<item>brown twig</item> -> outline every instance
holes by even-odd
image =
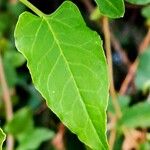
[[[110,117],[110,122],[107,127],[108,127],[108,131],[110,131],[109,140],[109,146],[110,150],[113,150],[113,147],[115,142],[117,130],[116,129],[117,118],[116,117],[114,114],[108,113],[109,119]]]
[[[103,17],[102,23],[104,35],[105,41],[105,46],[107,58],[109,71],[110,83],[110,94],[112,98],[112,102],[116,112],[117,117],[120,118],[122,114],[121,111],[120,107],[117,101],[117,97],[116,92],[114,86],[113,71],[112,58],[111,45],[110,34],[109,21],[107,17]]]
[[[141,43],[139,47],[139,52],[142,53],[143,53],[146,48],[147,48],[150,43],[150,28],[149,26],[148,31],[145,37]]]
[[[12,119],[13,115],[13,111],[12,106],[11,99],[8,86],[7,87],[7,83],[5,77],[3,65],[2,60],[1,54],[0,56],[0,81],[3,93],[3,98],[5,106],[6,116],[6,120],[9,121]],[[14,144],[14,140],[13,136],[9,134],[7,138],[7,150],[13,150]]]
[[[120,95],[124,95],[126,93],[127,89],[135,74],[137,69],[138,63],[138,59],[136,59],[133,64],[132,63],[130,67],[127,75],[121,86],[120,91],[119,90]]]
[[[115,119],[116,123],[118,118],[119,119],[122,115],[122,113],[120,107],[120,106],[117,100],[117,97],[114,85],[113,75],[113,71],[112,58],[111,45],[110,34],[109,21],[107,17],[103,17],[102,24],[103,30],[105,41],[105,47],[107,58],[109,70],[110,82],[110,94],[112,98],[112,102],[116,113],[116,121]],[[116,130],[117,129],[113,128],[110,133],[109,140],[110,143],[109,144],[111,150],[113,149],[114,144],[116,136]]]
[[[83,3],[84,3],[85,6],[89,14],[91,14],[94,9],[94,7],[91,2],[90,0],[79,0]]]
[[[65,150],[64,142],[63,138],[64,140],[65,131],[65,127],[61,122],[58,127],[58,131],[53,140],[52,141],[53,146],[58,150]]]
[[[122,150],[129,150],[133,149],[137,150],[139,149],[139,145],[145,142],[146,138],[146,134],[145,130],[141,131],[140,130],[132,129],[125,128],[123,129],[124,131],[125,140],[123,141]]]
[[[130,66],[128,73],[124,81],[123,82],[119,92],[122,96],[123,95],[125,94],[127,90],[129,85],[133,79],[135,75],[139,62],[138,57],[137,57],[133,64]],[[148,46],[150,43],[150,28],[149,28],[147,33],[145,37],[141,43],[139,47],[139,52],[140,54],[144,52],[144,51]]]

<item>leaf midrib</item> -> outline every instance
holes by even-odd
[[[48,26],[48,28],[52,34],[55,41],[58,47],[63,58],[66,63],[68,70],[69,71],[72,78],[75,86],[77,90],[78,94],[80,98],[81,103],[84,108],[86,113],[87,113],[88,118],[89,116],[89,121],[90,121],[96,135],[98,139],[98,140],[103,148],[105,149],[104,146],[101,141],[97,132],[96,131],[96,130],[94,126],[91,118],[87,110],[86,105],[85,103],[84,105],[84,101],[82,96],[79,91],[78,86],[73,76],[73,74],[71,70],[69,64],[68,66],[68,62],[64,54],[63,53],[63,52],[58,40],[57,39],[57,38],[53,29],[49,22],[48,22],[46,17],[43,17],[43,18]]]

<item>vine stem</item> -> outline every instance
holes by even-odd
[[[117,130],[115,126],[116,126],[117,118],[115,115],[109,114],[108,114],[111,119],[111,123],[113,127],[112,128],[110,131],[111,131],[109,137],[109,144],[110,150],[113,150],[114,145],[116,137],[116,134]]]
[[[85,6],[88,11],[88,12],[90,15],[95,8],[93,7],[95,6],[93,6],[91,1],[89,0],[80,0]]]
[[[6,82],[4,70],[2,60],[1,54],[0,56],[0,81],[3,93],[3,98],[5,106],[6,116],[6,118],[7,122],[11,120],[13,116],[13,110],[12,106],[11,99],[8,86],[7,87],[7,82]],[[7,137],[7,150],[13,150],[14,144],[14,139],[12,135],[10,133]]]
[[[29,8],[35,13],[39,16],[42,17],[46,15],[42,12],[32,4],[27,0],[18,0],[21,2],[26,6]]]
[[[121,119],[122,114],[120,106],[117,100],[117,96],[114,85],[113,72],[112,56],[111,47],[111,37],[109,23],[109,19],[107,17],[103,17],[102,22],[103,31],[104,35],[105,43],[105,47],[107,58],[108,66],[109,70],[108,68],[110,79],[110,94],[112,98],[112,103],[116,113],[116,119],[114,123],[115,125],[117,121],[120,117]],[[111,130],[110,134],[109,141],[110,150],[112,150],[113,149],[116,137],[116,129],[115,127]]]
[[[112,57],[111,46],[111,42],[110,38],[111,36],[110,34],[109,21],[107,17],[103,17],[103,21],[102,19],[103,23],[102,22],[103,26],[103,29],[105,41],[105,46],[107,58],[108,66],[109,70],[110,82],[110,94],[112,98],[112,102],[115,109],[117,118],[119,118],[123,115],[122,114],[119,104],[117,100],[117,97],[116,92],[114,86],[113,72]]]

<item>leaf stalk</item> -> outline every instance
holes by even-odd
[[[27,0],[20,0],[20,2],[21,2],[35,13],[40,17],[42,17],[46,15],[42,12],[32,4]]]

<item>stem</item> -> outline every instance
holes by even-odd
[[[139,47],[139,53],[143,53],[145,49],[149,46],[150,42],[150,28],[149,26],[148,31],[146,35],[141,43]]]
[[[136,59],[130,67],[127,75],[126,76],[126,77],[123,82],[120,89],[119,93],[122,95],[124,95],[126,92],[129,86],[129,85],[133,79],[135,75],[139,62],[138,57]],[[148,31],[145,37],[141,43],[139,47],[139,54],[143,53],[145,49],[149,46],[150,42],[150,26],[148,30]]]
[[[112,103],[114,107],[116,114],[116,118],[115,122],[117,122],[118,119],[121,118],[122,114],[119,103],[118,104],[117,97],[114,85],[113,74],[113,70],[112,57],[111,46],[111,42],[110,37],[111,37],[109,25],[109,21],[107,17],[103,17],[103,18],[102,22],[103,20],[102,26],[103,24],[103,29],[105,41],[105,46],[107,58],[109,71],[110,79],[110,94],[112,98]],[[111,131],[111,133],[109,139],[110,150],[113,150],[114,145],[116,137],[116,130],[114,127]]]
[[[42,17],[46,15],[42,12],[32,4],[27,0],[20,0],[20,2],[21,2],[29,8],[39,16]]]
[[[64,136],[66,131],[65,127],[61,122],[58,127],[58,132],[57,133],[52,141],[53,146],[58,150],[66,150],[65,147],[64,142],[63,138],[64,140]]]
[[[133,65],[132,63],[129,69],[128,73],[125,78],[121,86],[119,93],[121,95],[125,95],[126,92],[129,86],[129,85],[133,79],[137,69],[139,61],[138,62],[138,57],[133,63]]]
[[[13,116],[13,110],[12,106],[11,99],[8,86],[7,87],[7,83],[5,77],[3,65],[1,55],[0,56],[0,81],[3,93],[3,98],[5,106],[6,116],[6,118],[7,122],[11,120]],[[14,139],[12,135],[8,135],[7,140],[7,150],[13,150],[14,144]]]
[[[110,136],[109,141],[109,146],[110,150],[114,150],[113,149],[114,146],[117,133],[116,129],[117,130],[116,128],[115,128],[111,130],[110,134],[109,138]]]
[[[110,94],[112,98],[112,102],[115,110],[116,112],[117,118],[119,118],[123,115],[122,114],[119,104],[118,104],[116,92],[114,87],[113,72],[112,57],[111,49],[111,45],[110,34],[109,21],[107,17],[103,17],[103,29],[105,41],[105,46],[107,58],[109,70],[110,80]]]
[[[89,0],[80,0],[85,6],[88,11],[89,14],[93,13],[91,12],[96,8],[91,4],[93,3]]]

